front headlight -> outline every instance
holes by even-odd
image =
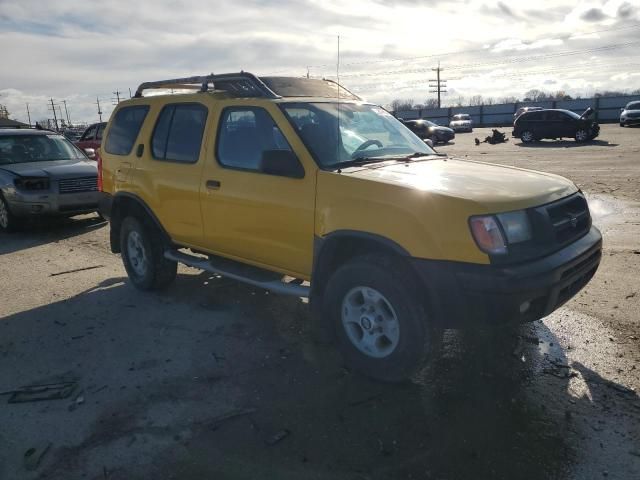
[[[523,242],[532,239],[531,226],[528,217],[525,211],[513,211],[515,212],[502,213],[497,215],[498,219],[504,230],[507,240],[510,244]]]
[[[23,190],[27,190],[31,191],[36,190],[48,190],[50,186],[50,181],[48,177],[19,177],[14,180],[14,184],[16,188]]]
[[[515,211],[495,215],[477,216],[470,217],[469,222],[472,235],[481,250],[490,254],[506,254],[508,245],[523,242],[532,239],[532,229],[527,215],[525,211]]]

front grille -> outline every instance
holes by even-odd
[[[97,176],[93,176],[87,177],[59,180],[59,193],[64,194],[79,193],[86,192],[90,192],[97,191]]]
[[[576,194],[568,198],[551,204],[545,207],[555,238],[557,244],[562,245],[566,244],[582,236],[587,233],[591,225],[591,220],[587,203],[584,197],[580,194]]]

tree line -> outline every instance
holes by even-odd
[[[563,90],[559,90],[554,92],[547,92],[537,89],[531,89],[524,94],[522,98],[515,96],[508,96],[496,97],[477,95],[469,97],[460,96],[456,97],[450,102],[448,106],[454,107],[487,105],[502,104],[522,102],[531,102],[554,101],[579,99],[584,98],[580,95],[572,96]],[[394,99],[390,104],[391,110],[394,111],[420,109],[431,109],[438,108],[438,104],[437,99],[431,98],[426,100],[422,103],[416,102],[412,99]],[[630,95],[640,95],[640,88],[629,92],[607,90],[595,93],[592,97],[608,97]]]

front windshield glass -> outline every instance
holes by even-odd
[[[454,120],[469,120],[469,115],[463,114],[459,115],[454,115]]]
[[[343,164],[355,160],[364,160],[377,161],[392,158],[402,158],[411,155],[431,155],[435,153],[429,146],[422,141],[399,121],[383,109],[374,105],[331,102],[319,103],[286,103],[281,106],[303,141],[321,167],[326,168],[340,168]]]
[[[42,135],[12,135],[0,136],[0,165],[19,163],[46,161],[57,161],[73,159],[83,159],[85,158],[80,151],[61,135],[53,134],[44,134]]]
[[[640,110],[640,102],[632,102],[628,104],[627,105],[625,108],[627,110]]]

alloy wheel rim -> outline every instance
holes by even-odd
[[[3,199],[0,198],[0,227],[5,228],[9,227],[8,226],[8,212],[7,207]]]
[[[576,138],[581,141],[587,140],[586,139],[588,135],[587,132],[583,130],[579,130],[576,134]]]
[[[131,265],[137,275],[142,276],[146,274],[148,262],[143,242],[139,233],[135,231],[131,231],[128,235],[127,240],[127,255]]]
[[[522,140],[526,142],[528,142],[532,140],[533,139],[533,135],[532,133],[527,131],[522,134]]]
[[[367,356],[375,358],[384,358],[392,354],[399,342],[400,336],[400,326],[397,315],[391,304],[384,295],[375,289],[369,287],[359,286],[352,289],[345,295],[341,308],[342,323],[348,338],[356,349]]]

